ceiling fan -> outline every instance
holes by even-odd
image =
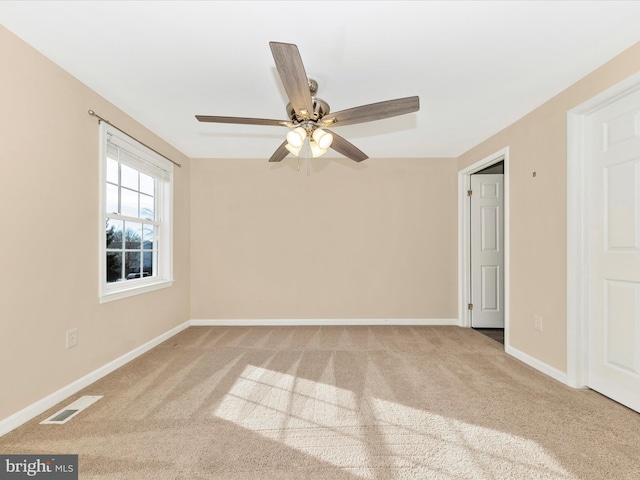
[[[287,43],[269,42],[277,69],[290,103],[285,107],[290,120],[281,120],[220,116],[196,115],[197,120],[205,122],[276,126],[284,126],[290,128],[286,139],[271,156],[268,162],[280,162],[290,153],[299,156],[306,144],[313,157],[320,157],[330,148],[357,162],[365,160],[368,156],[352,144],[326,128],[373,121],[419,111],[419,96],[395,99],[351,108],[334,113],[330,113],[329,105],[323,100],[315,96],[318,88],[317,82],[307,77],[301,57],[296,45]]]

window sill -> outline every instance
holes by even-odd
[[[148,283],[141,285],[129,287],[125,289],[119,289],[114,291],[102,293],[99,298],[100,304],[113,301],[150,292],[165,288],[171,287],[173,284],[173,280],[161,280],[154,283]]]

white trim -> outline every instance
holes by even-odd
[[[173,285],[173,280],[163,280],[152,284],[142,285],[138,285],[129,289],[103,293],[104,294],[98,299],[101,304],[116,300],[157,290],[170,287]]]
[[[576,388],[586,387],[588,378],[588,292],[589,270],[588,254],[589,250],[589,213],[588,209],[589,187],[584,146],[585,122],[587,116],[635,90],[640,88],[640,71],[567,112],[567,385]]]
[[[505,351],[508,354],[539,371],[566,385],[567,383],[567,374],[523,352],[510,346],[506,346]]]
[[[127,353],[53,393],[47,396],[12,415],[0,421],[0,437],[37,416],[81,390],[131,361],[190,326],[190,322],[187,321]]]
[[[325,325],[348,326],[373,326],[384,325],[407,326],[459,326],[458,319],[453,318],[449,319],[192,319],[189,325],[196,326],[321,326]]]
[[[510,244],[509,237],[510,213],[509,201],[510,197],[509,160],[509,147],[506,147],[463,169],[458,172],[458,283],[459,325],[465,327],[472,327],[468,311],[468,305],[470,301],[470,291],[469,225],[470,215],[467,191],[470,189],[470,175],[502,160],[504,164],[504,265],[505,275],[504,279],[505,317],[505,351],[509,344],[509,324],[510,274]]]
[[[99,172],[99,286],[99,302],[103,303],[173,286],[173,163],[110,124],[102,121],[100,125]],[[106,283],[106,248],[104,236],[105,221],[107,217],[105,204],[106,196],[107,138],[116,145],[127,147],[129,153],[137,158],[135,162],[130,159],[120,161],[156,178],[156,215],[160,218],[152,222],[140,219],[132,219],[118,215],[112,217],[159,226],[157,255],[156,276],[122,282]]]

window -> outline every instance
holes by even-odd
[[[172,190],[173,166],[170,162],[109,124],[101,122],[101,165],[100,284],[100,302],[114,300],[170,286],[172,282]]]

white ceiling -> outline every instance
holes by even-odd
[[[283,140],[286,132],[283,127],[214,124],[195,121],[194,114],[286,119],[286,97],[277,74],[268,41],[297,43],[308,75],[319,82],[318,96],[329,103],[332,111],[395,98],[418,95],[422,106],[418,113],[342,128],[336,131],[373,158],[456,157],[540,105],[640,39],[640,1],[302,1],[11,1],[0,1],[0,23],[191,158],[268,158]]]

